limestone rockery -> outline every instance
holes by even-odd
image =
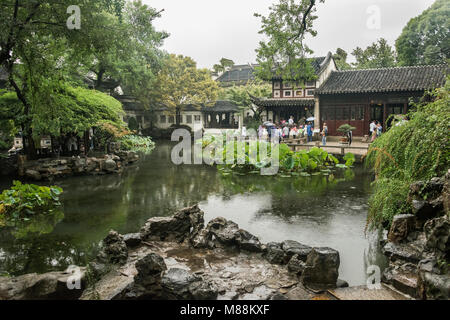
[[[135,152],[127,151],[128,152],[123,151],[116,154],[105,155],[101,157],[62,157],[55,159],[50,158],[35,160],[37,161],[27,161],[22,164],[19,163],[18,174],[34,181],[45,180],[51,180],[54,178],[61,178],[69,176],[84,175],[102,175],[121,172],[123,168],[139,160],[139,156]]]
[[[249,300],[290,299],[297,300],[327,298],[332,299],[326,290],[349,285],[344,281],[338,279],[338,271],[340,263],[339,252],[330,248],[314,248],[290,240],[279,243],[262,244],[257,237],[242,229],[235,223],[222,218],[217,218],[209,222],[205,228],[204,214],[196,205],[181,210],[172,217],[158,217],[149,219],[138,234],[121,235],[112,230],[104,240],[101,251],[82,274],[82,290],[77,290],[79,299],[165,299],[198,300],[213,299],[232,300],[236,299]],[[50,290],[40,291],[43,281],[30,281],[29,275],[27,279],[0,279],[0,299],[19,299],[23,298],[44,299],[56,296],[61,297],[63,293]],[[61,288],[57,284],[65,279],[58,281],[54,275],[53,288]],[[73,291],[67,290],[69,299],[73,298]]]

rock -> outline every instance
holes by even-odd
[[[278,293],[273,294],[270,299],[271,300],[275,300],[273,301],[277,300],[281,301],[282,300],[288,300],[288,299],[285,295],[278,292]]]
[[[137,261],[135,265],[138,272],[135,278],[135,282],[140,285],[144,287],[149,287],[153,285],[161,279],[162,272],[168,269],[163,258],[159,255],[155,253],[151,253]]]
[[[189,287],[189,291],[191,295],[190,299],[191,298],[195,300],[213,300],[217,299],[218,295],[218,290],[216,286],[211,282],[207,281],[197,281],[192,283]]]
[[[306,264],[303,260],[301,256],[299,254],[295,254],[290,260],[287,266],[289,271],[290,272],[300,276],[304,270],[306,266]]]
[[[336,287],[339,288],[345,288],[349,287],[349,286],[348,282],[344,280],[338,279],[336,283]]]
[[[426,248],[437,255],[440,258],[445,258],[448,260],[450,257],[449,255],[450,251],[450,222],[448,216],[443,216],[445,217],[436,218],[427,222],[424,227],[426,238]]]
[[[448,274],[441,275],[429,272],[424,271],[420,271],[419,274],[418,287],[419,297],[425,300],[450,300],[450,275]]]
[[[147,241],[173,241],[182,242],[186,239],[193,239],[203,227],[204,223],[203,217],[204,213],[196,206],[183,209],[178,212],[172,217],[157,217],[149,219],[141,230],[140,232],[142,240]]]
[[[98,260],[102,263],[123,264],[127,261],[128,257],[128,251],[127,246],[122,235],[121,235],[115,231],[110,231],[107,237],[103,241],[103,247],[101,251],[98,256]]]
[[[406,263],[401,265],[396,265],[392,264],[384,270],[382,277],[382,281],[391,285],[399,291],[412,297],[417,297],[417,279],[418,281],[417,272],[417,265],[410,263]]]
[[[215,240],[217,240],[222,245],[231,247],[237,244],[236,238],[238,237],[239,231],[239,227],[235,222],[229,221],[224,218],[219,217],[219,218],[214,219],[209,222],[207,228],[209,230],[210,234],[214,236]]]
[[[285,240],[287,241],[282,242],[281,247],[288,257],[290,258],[295,255],[298,255],[299,259],[302,261],[306,262],[307,257],[312,250],[312,247],[307,246],[300,243],[296,241],[289,240]]]
[[[433,273],[440,274],[441,272],[438,266],[437,262],[435,258],[430,258],[432,259],[425,259],[420,261],[418,265],[419,272],[420,271],[429,272]]]
[[[200,277],[184,269],[176,268],[172,268],[167,271],[164,275],[162,279],[162,286],[167,295],[169,299],[189,299],[190,297],[189,287],[191,284],[200,280]]]
[[[130,233],[132,234],[127,234],[123,236],[125,242],[127,246],[127,247],[132,248],[139,246],[141,243],[141,237],[140,233]]]
[[[245,230],[240,229],[237,234],[236,239],[237,244],[240,249],[243,250],[251,252],[255,252],[257,253],[262,252],[262,246],[258,238]]]
[[[38,171],[29,169],[28,171],[27,169],[25,173],[27,177],[32,179],[38,181],[42,179],[42,177],[40,173]]]
[[[262,285],[257,287],[251,292],[253,293],[247,293],[241,296],[238,300],[257,300],[259,301],[264,300],[268,300],[276,293],[274,289],[271,289],[265,286],[266,285]]]
[[[266,251],[264,254],[266,260],[273,264],[277,264],[282,265],[286,264],[288,261],[288,257],[285,252],[282,248],[280,243],[271,242],[266,245],[267,246]]]
[[[409,233],[413,231],[415,228],[416,223],[416,219],[414,215],[408,214],[398,215],[394,217],[391,227],[388,234],[388,240],[395,243],[400,242],[404,240],[408,237]]]
[[[305,268],[301,277],[303,284],[311,288],[318,289],[322,289],[335,288],[339,273],[338,271],[340,263],[339,251],[329,248],[313,248],[307,259]]]
[[[109,171],[107,172],[112,172],[116,170],[117,169],[117,165],[115,161],[111,159],[106,159],[104,163],[104,170]]]
[[[166,299],[199,300],[212,300],[217,298],[218,294],[218,289],[214,284],[208,281],[204,281],[201,276],[196,275],[187,270],[178,268],[170,268],[164,275],[161,282],[165,295]]]
[[[0,300],[41,300],[45,299],[62,300],[75,300],[80,297],[86,285],[86,269],[72,266],[63,272],[53,272],[42,274],[38,274],[34,273],[12,278],[8,277],[0,277]]]
[[[419,239],[414,242],[402,243],[394,244],[396,243],[389,242],[382,248],[382,252],[391,259],[392,262],[398,261],[405,262],[417,263],[424,258],[423,256],[423,252],[425,244],[423,239]]]

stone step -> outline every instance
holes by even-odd
[[[366,286],[360,286],[344,288],[340,288],[327,291],[338,300],[410,300],[412,299],[391,288],[384,284],[381,284],[381,289],[370,289]]]

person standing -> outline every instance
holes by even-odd
[[[326,123],[323,124],[322,137],[322,142],[323,146],[326,146],[327,141],[328,129],[328,128]]]
[[[289,120],[289,126],[291,126],[291,128],[294,124],[294,119],[292,115]]]
[[[374,131],[377,129],[377,125],[375,120],[373,120],[370,124],[370,136],[372,136]]]
[[[353,137],[353,134],[352,130],[349,130],[347,134],[348,139],[348,143],[350,147],[351,146]]]
[[[313,129],[311,123],[308,123],[307,128],[307,142],[312,142],[313,140]]]
[[[383,129],[380,122],[379,124],[378,122],[376,132],[376,136],[379,137],[382,135],[382,131]]]

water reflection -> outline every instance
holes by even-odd
[[[371,177],[360,168],[353,171],[337,171],[334,175],[292,178],[262,177],[258,175],[222,177],[215,168],[206,166],[175,166],[170,162],[171,144],[161,142],[152,154],[119,176],[77,177],[57,182],[65,190],[62,199],[65,217],[50,234],[40,236],[31,241],[17,240],[0,231],[0,270],[6,270],[13,274],[59,270],[71,264],[84,264],[96,250],[98,244],[111,228],[123,233],[136,232],[151,216],[169,216],[178,208],[198,203],[205,212],[207,220],[220,216],[236,221],[242,227],[259,236],[262,241],[281,241],[287,239],[297,240],[310,245],[331,246],[341,251],[341,277],[353,284],[362,284],[365,280],[365,264],[380,258],[369,250],[370,241],[365,236],[364,231]],[[10,182],[2,181],[0,187],[6,188]]]

